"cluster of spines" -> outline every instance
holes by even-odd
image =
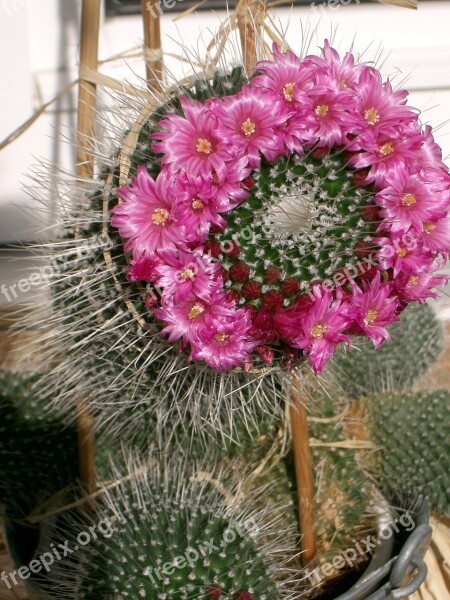
[[[450,393],[444,390],[415,392],[394,392],[376,395],[367,400],[367,408],[372,438],[378,447],[378,451],[373,469],[375,475],[383,488],[400,490],[404,493],[420,495],[426,497],[434,510],[450,515],[450,441],[448,431],[450,420]]]
[[[92,521],[110,523],[107,539],[100,534],[87,545],[79,549],[78,565],[75,570],[72,561],[58,566],[60,577],[64,577],[64,568],[71,588],[63,591],[75,600],[97,600],[101,598],[146,598],[150,600],[269,600],[277,598],[291,598],[293,578],[283,570],[283,551],[288,555],[294,548],[277,526],[276,520],[267,509],[253,513],[246,504],[254,505],[249,498],[242,507],[242,497],[234,490],[225,488],[219,472],[209,481],[200,475],[203,471],[173,461],[144,467],[133,465],[131,474],[99,497],[95,516],[75,520],[59,534],[68,537],[71,549],[75,546],[78,533]],[[50,598],[59,598],[61,592],[50,583],[48,593]],[[278,539],[269,541],[271,535]]]
[[[220,257],[227,288],[231,291],[235,300],[269,308],[280,306],[289,306],[299,292],[307,290],[314,281],[323,280],[345,268],[356,258],[355,243],[359,241],[369,246],[374,234],[374,224],[363,217],[365,209],[371,206],[371,193],[352,184],[352,172],[346,168],[344,156],[338,153],[318,158],[312,152],[306,156],[282,160],[274,165],[264,164],[252,174],[252,186],[249,198],[227,215],[227,228],[225,232],[213,235],[206,245],[211,254]],[[278,222],[281,212],[289,209],[289,194],[296,196],[296,211],[301,204],[306,215],[285,215],[292,223],[286,232]],[[222,252],[220,244],[224,245],[223,239],[235,245],[230,252]]]

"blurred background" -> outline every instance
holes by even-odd
[[[8,286],[28,276],[33,269],[33,257],[22,250],[17,251],[11,245],[43,239],[56,219],[55,214],[44,212],[28,193],[34,176],[40,177],[42,170],[38,163],[44,161],[56,178],[56,167],[73,171],[75,156],[73,143],[76,124],[76,86],[69,85],[77,78],[80,0],[1,0],[0,5],[0,36],[1,54],[0,77],[2,92],[0,99],[0,142],[61,90],[69,87],[22,136],[0,151],[0,260],[0,282]],[[274,14],[275,20],[294,50],[301,51],[305,30],[311,33],[310,49],[315,52],[325,38],[333,39],[336,46],[344,52],[353,42],[356,55],[362,54],[365,60],[376,59],[384,75],[393,77],[394,85],[407,87],[411,91],[410,103],[422,110],[422,121],[434,126],[436,138],[448,160],[450,153],[450,37],[447,30],[450,19],[450,1],[419,0],[418,11],[362,0],[327,0],[323,2],[299,0],[292,8],[277,4]],[[182,45],[191,49],[193,55],[200,54],[226,15],[226,3],[222,0],[209,0],[199,4],[190,0],[165,0],[162,6],[163,49],[166,55],[165,64],[174,78],[181,76],[184,69],[172,55],[182,55]],[[142,23],[139,0],[104,0],[99,59],[104,60],[142,45]],[[142,59],[129,58],[101,64],[101,72],[140,85],[145,74]],[[21,304],[45,302],[45,289],[36,285],[19,294],[13,301]],[[0,307],[8,307],[12,301],[0,292]],[[194,5],[200,9],[189,14],[180,14]],[[44,193],[51,199],[52,179]],[[442,317],[446,316],[445,304],[441,303]]]

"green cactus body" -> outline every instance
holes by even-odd
[[[161,338],[154,323],[149,321],[142,290],[127,280],[126,271],[129,266],[117,231],[104,222],[103,207],[103,190],[101,186],[76,207],[68,210],[63,239],[56,242],[55,246],[54,325],[66,333],[58,341],[58,350],[67,356],[58,367],[43,378],[39,386],[42,396],[52,395],[56,399],[53,406],[71,423],[75,414],[73,399],[80,396],[90,406],[99,432],[107,429],[108,435],[119,442],[147,450],[148,446],[171,447],[191,455],[202,454],[206,445],[215,454],[242,452],[255,437],[270,436],[278,427],[284,413],[278,398],[284,376],[277,368],[253,373],[235,372],[224,376],[205,367],[191,369],[178,349]],[[139,131],[136,148],[131,158],[130,176],[135,174],[139,164],[144,164],[154,177],[159,172],[158,161],[150,146],[149,135],[154,129],[154,123],[168,112],[181,112],[179,97],[167,101]],[[180,93],[202,101],[210,96],[237,93],[245,81],[242,69],[237,68],[229,75],[216,74],[212,82],[200,81],[191,89],[182,89]],[[119,169],[117,161],[101,175],[103,183],[110,173],[113,178],[113,189],[119,184]],[[117,200],[110,191],[108,198],[111,207]],[[106,263],[105,254],[110,252],[113,264]],[[68,376],[61,377],[62,369]]]
[[[44,411],[44,404],[36,398],[30,388],[33,381],[23,377],[16,373],[2,373],[0,377],[0,413],[1,417],[0,432],[0,502],[4,505],[7,515],[12,518],[19,518],[27,515],[54,494],[67,486],[74,484],[77,478],[78,461],[76,431],[72,428],[65,428],[61,422],[54,418],[50,418]]]
[[[363,342],[358,346],[358,339],[354,339],[356,348],[349,352],[338,352],[332,362],[332,370],[344,392],[353,399],[387,391],[400,391],[408,388],[424,374],[430,365],[435,362],[443,347],[443,335],[441,326],[431,307],[425,304],[410,305],[402,314],[400,322],[394,324],[390,329],[392,343],[386,343],[376,352],[371,342]]]
[[[74,570],[72,561],[64,574],[65,565],[58,566],[59,572],[53,576],[55,582],[62,580],[73,582],[64,592],[74,600],[110,600],[146,598],[150,600],[211,600],[218,598],[225,600],[271,600],[288,597],[280,564],[275,568],[265,519],[272,522],[270,515],[252,514],[251,510],[230,506],[230,498],[219,483],[202,481],[200,476],[188,476],[196,471],[181,471],[172,463],[166,468],[150,467],[144,476],[128,479],[99,498],[95,523],[108,523],[108,535],[99,534],[89,544],[78,548],[79,562]],[[86,529],[86,523],[69,528],[71,547],[75,547],[80,527]],[[49,591],[51,598],[59,598],[58,585],[52,586],[50,580]]]
[[[383,487],[413,494],[422,495],[428,498],[432,509],[450,514],[450,439],[449,434],[450,412],[450,393],[444,389],[436,391],[403,392],[380,394],[367,400],[367,407],[372,437],[379,448],[376,458],[374,472]]]

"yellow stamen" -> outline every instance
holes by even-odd
[[[294,97],[294,93],[295,83],[289,82],[283,88],[283,94],[285,99],[290,102],[292,101]]]
[[[203,138],[198,138],[196,148],[197,152],[201,153],[210,154],[212,150],[212,146],[211,142],[207,139]]]
[[[323,117],[326,116],[329,110],[329,109],[328,105],[324,104],[320,105],[319,105],[315,108],[315,112],[319,117]]]
[[[256,129],[256,126],[254,122],[252,122],[248,117],[244,122],[241,127],[241,129],[245,136],[248,137],[254,133]]]
[[[404,195],[401,200],[402,204],[406,206],[410,206],[414,205],[417,201],[414,195],[410,193],[408,193]]]
[[[181,272],[181,274],[182,278],[186,280],[189,279],[193,280],[195,277],[195,273],[193,269],[187,268],[185,270]]]
[[[231,336],[222,332],[217,332],[214,337],[215,341],[219,342],[220,343],[225,343],[229,340]]]
[[[407,282],[407,287],[415,286],[418,282],[418,277],[416,276],[410,276]]]
[[[400,256],[402,258],[406,256],[407,254],[407,250],[404,248],[398,248],[397,251],[398,256]]]
[[[316,324],[311,329],[311,336],[314,338],[318,339],[323,337],[326,332],[328,328],[324,325]]]
[[[394,151],[394,147],[392,143],[393,142],[388,142],[379,147],[379,150],[380,154],[386,156],[393,153]]]
[[[428,234],[435,230],[436,229],[436,225],[431,223],[425,223],[423,224],[424,232]]]
[[[194,304],[190,310],[188,314],[188,319],[192,320],[196,319],[199,315],[203,313],[205,309],[202,305],[198,304]]]
[[[191,206],[194,210],[199,212],[202,211],[204,207],[204,203],[198,198],[193,198],[191,202]]]
[[[369,326],[373,325],[376,320],[378,316],[378,311],[374,309],[369,309],[364,320],[365,326]]]
[[[158,225],[165,226],[166,222],[169,218],[170,214],[168,210],[164,208],[156,208],[151,216],[151,221],[156,225]]]
[[[372,126],[376,124],[379,120],[379,115],[377,111],[374,107],[370,107],[372,108],[367,109],[364,114],[364,117],[370,126]]]

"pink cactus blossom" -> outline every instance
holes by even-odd
[[[197,298],[206,302],[210,301],[213,294],[222,284],[219,274],[219,264],[199,250],[191,252],[181,250],[173,251],[159,252],[164,264],[158,267],[157,271],[160,276],[159,285],[164,289],[163,296],[165,300],[173,299],[174,304],[184,301]]]
[[[196,340],[199,336],[204,338],[219,319],[232,319],[235,313],[234,304],[226,300],[225,293],[216,293],[211,296],[211,300],[207,302],[194,298],[175,304],[171,300],[167,301],[163,300],[162,307],[154,311],[155,316],[166,324],[166,327],[161,331],[161,335],[168,335],[168,341],[172,342],[182,337],[185,345]]]
[[[131,265],[127,272],[127,276],[130,281],[144,281],[153,283],[157,283],[160,277],[157,271],[157,267],[161,266],[162,262],[158,255],[142,255],[138,253],[135,253],[132,258]]]
[[[207,331],[202,331],[196,340],[192,342],[191,360],[203,360],[211,367],[219,371],[228,371],[237,366],[243,366],[245,362],[250,361],[252,352],[256,344],[250,337],[251,320],[249,312],[244,309],[237,309],[232,317],[219,317],[213,321]]]
[[[125,247],[126,252],[133,250],[142,255],[151,255],[157,250],[164,250],[184,245],[183,238],[183,232],[177,224],[178,206],[174,196],[171,178],[166,171],[162,171],[154,182],[144,166],[140,166],[136,177],[132,177],[130,186],[117,189],[117,195],[125,201],[112,208],[111,226],[118,228],[121,237],[127,240]]]
[[[392,284],[381,283],[380,274],[378,273],[370,283],[364,282],[362,289],[355,284],[353,286],[353,296],[348,300],[349,306],[349,315],[360,332],[368,336],[373,342],[375,348],[378,350],[385,340],[390,340],[390,336],[386,327],[399,320],[397,313],[399,303],[396,297],[391,297],[392,289]]]
[[[378,238],[374,240],[382,247],[377,253],[376,257],[383,269],[392,269],[394,279],[400,272],[404,273],[415,274],[428,267],[432,261],[433,257],[431,253],[424,249],[422,240],[411,231],[406,234],[400,235],[393,235],[392,238]]]
[[[418,111],[406,105],[406,101],[408,93],[404,90],[393,92],[390,82],[383,83],[380,72],[373,68],[367,67],[362,70],[358,83],[356,97],[358,120],[354,129],[355,134],[370,130],[388,137],[395,137],[399,124],[406,124],[417,120]]]
[[[254,168],[259,166],[262,154],[268,161],[279,157],[283,150],[282,141],[278,133],[278,127],[284,124],[289,116],[289,112],[273,93],[247,85],[242,88],[241,92],[234,96],[225,97],[222,103],[218,103],[214,111],[218,118],[217,136],[231,146],[237,149],[239,154],[247,157],[250,166]],[[267,110],[267,105],[271,105],[271,111]]]
[[[434,254],[438,253],[448,258],[450,251],[450,217],[448,216],[437,221],[431,221],[422,223],[422,240],[424,249]]]
[[[293,347],[301,349],[309,357],[309,361],[315,373],[320,373],[326,363],[334,353],[338,344],[344,342],[350,345],[350,337],[344,333],[350,323],[345,306],[339,301],[335,301],[331,293],[320,291],[320,285],[313,292],[316,299],[306,314],[302,322],[302,330],[291,343]]]
[[[230,146],[217,136],[217,130],[219,122],[217,117],[210,108],[204,106],[199,102],[190,101],[182,97],[180,99],[185,116],[169,115],[159,123],[160,131],[151,135],[153,139],[160,140],[153,144],[154,151],[163,154],[162,161],[163,166],[168,165],[175,171],[182,170],[189,173],[194,177],[200,176],[207,177],[215,173],[222,180],[226,174],[226,164],[236,157]]]
[[[375,131],[368,130],[347,143],[347,147],[353,151],[357,151],[348,163],[356,169],[370,168],[369,173],[366,179],[366,183],[374,182],[377,187],[382,188],[386,185],[386,176],[392,173],[401,166],[413,170],[413,165],[422,142],[420,134],[415,127],[399,126],[396,136],[390,137],[379,134]]]
[[[355,65],[355,58],[351,52],[347,52],[342,60],[338,52],[330,46],[329,41],[325,40],[322,56],[318,56],[308,55],[303,62],[310,68],[314,67],[313,73],[315,78],[316,85],[318,80],[326,84],[336,85],[340,89],[350,88],[354,89],[358,86],[362,71],[365,67],[365,64]]]
[[[400,298],[404,302],[416,302],[423,303],[429,298],[437,298],[439,294],[433,289],[445,286],[448,282],[449,276],[436,274],[433,272],[427,272],[423,271],[416,274],[400,274],[395,281],[395,288]]]
[[[389,228],[392,232],[405,231],[412,227],[417,231],[422,230],[422,222],[433,221],[445,216],[444,197],[435,186],[424,181],[420,174],[410,175],[404,164],[397,167],[385,177],[388,186],[375,196],[376,203],[383,208],[379,214],[385,221],[381,229]]]
[[[296,103],[300,102],[308,90],[312,90],[314,83],[312,77],[312,71],[309,66],[292,52],[288,50],[284,55],[275,42],[273,45],[273,52],[274,60],[268,60],[259,62],[256,66],[257,75],[251,79],[251,85],[269,90],[275,94],[290,110],[294,107]]]
[[[179,205],[178,218],[186,233],[185,237],[187,244],[195,243],[199,244],[205,241],[212,225],[224,229],[226,226],[226,222],[218,213],[216,200],[211,177],[205,180],[201,177],[191,179],[186,176],[182,176],[177,181],[176,194]]]

